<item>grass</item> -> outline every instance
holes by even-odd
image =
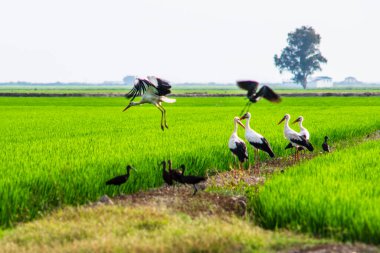
[[[287,228],[326,237],[332,237],[345,241],[359,241],[376,244],[380,244],[380,165],[380,140],[374,140],[342,150],[338,150],[331,154],[320,156],[314,159],[288,169],[285,174],[276,176],[267,181],[265,185],[259,189],[258,193],[251,192],[251,201],[255,216],[258,222],[266,228]]]
[[[19,226],[13,230],[5,232],[0,241],[0,252],[7,252],[91,252],[275,252],[293,247],[304,247],[326,242],[286,232],[271,232],[252,226],[248,221],[233,217],[203,216],[191,217],[183,213],[174,213],[162,207],[142,206],[135,207],[121,206],[106,206],[71,208],[60,210],[43,219]]]
[[[160,113],[154,106],[147,105],[121,112],[127,101],[122,98],[0,98],[0,161],[0,200],[0,227],[11,227],[17,222],[26,221],[39,217],[48,211],[61,206],[86,203],[96,199],[105,194],[114,195],[118,193],[118,189],[103,184],[107,179],[125,172],[126,163],[134,165],[139,172],[132,172],[128,183],[122,186],[120,190],[127,193],[158,186],[163,183],[157,164],[162,160],[172,158],[175,167],[182,163],[186,164],[190,173],[197,174],[204,174],[208,171],[227,170],[234,160],[227,147],[227,142],[233,128],[231,119],[240,112],[245,101],[241,98],[179,98],[176,104],[167,105],[169,130],[162,132],[159,127]],[[380,128],[380,119],[374,116],[380,111],[380,98],[285,98],[281,104],[273,104],[263,101],[251,107],[253,115],[251,126],[266,137],[277,155],[284,156],[290,154],[282,149],[288,144],[283,135],[283,126],[276,126],[278,122],[286,112],[294,117],[303,115],[305,119],[304,125],[310,130],[312,142],[318,151],[325,135],[329,136],[332,142],[365,135]],[[253,152],[250,148],[250,156],[253,157]],[[261,159],[268,159],[264,154]]]

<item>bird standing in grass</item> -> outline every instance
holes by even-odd
[[[327,142],[328,140],[328,136],[325,136],[324,139],[324,143],[322,144],[322,148],[324,152],[330,152],[330,147]]]
[[[134,168],[129,165],[128,164],[126,168],[127,172],[126,174],[117,176],[111,179],[106,182],[106,185],[112,185],[121,186],[119,185],[126,183],[130,175],[130,171],[131,169],[135,170]]]
[[[304,118],[301,116],[300,116],[292,123],[294,124],[298,122],[299,124],[300,130],[299,134],[304,137],[307,141],[310,141],[310,134],[308,130],[302,125]],[[292,143],[289,143],[286,147],[285,149],[291,148],[293,147]],[[306,150],[305,149],[305,148],[300,146],[298,147],[298,151]]]
[[[169,171],[170,172],[166,171],[166,161],[162,161],[161,164],[163,166],[162,169],[162,175],[165,182],[168,186],[174,185],[173,184],[173,182],[171,172],[169,167]]]
[[[169,168],[169,172],[171,176],[172,180],[173,180],[179,183],[183,183],[182,180],[182,176],[184,173],[185,169],[185,165],[181,164],[183,165],[180,166],[181,170],[177,169],[172,169],[172,161],[170,160],[168,160]]]
[[[249,108],[252,103],[255,103],[259,101],[262,97],[268,100],[268,101],[276,103],[281,102],[281,100],[280,96],[276,93],[269,87],[265,85],[264,85],[258,90],[259,83],[256,81],[247,80],[245,81],[237,81],[237,83],[238,87],[242,89],[247,91],[247,95],[246,95],[249,100],[246,105],[243,109],[240,115],[244,113],[244,111],[248,111]]]
[[[149,80],[146,79],[136,78],[134,86],[129,93],[125,95],[127,99],[130,99],[130,103],[128,105],[122,112],[126,111],[130,107],[139,105],[147,103],[153,104],[155,106],[160,110],[162,114],[161,121],[161,129],[164,130],[164,127],[168,128],[166,120],[166,111],[162,105],[162,102],[171,103],[177,102],[175,101],[177,100],[168,98],[165,96],[171,93],[171,85],[166,81],[162,79],[151,76],[148,77]],[[143,96],[139,102],[133,102],[136,96]]]
[[[296,147],[295,155],[294,159],[296,160],[299,159],[298,154],[298,147],[301,147],[306,148],[310,151],[313,151],[314,149],[311,143],[304,137],[303,136],[292,129],[290,128],[288,123],[290,119],[290,115],[288,114],[286,114],[281,120],[278,124],[278,125],[284,121],[285,121],[284,131],[284,135],[286,139],[288,139],[293,146]]]
[[[238,157],[240,170],[242,169],[242,165],[247,159],[248,161],[248,155],[247,148],[245,143],[237,134],[238,124],[245,128],[245,127],[241,122],[239,118],[240,117],[235,117],[234,120],[234,130],[229,140],[228,145],[229,148],[232,153],[235,157]]]
[[[206,177],[198,176],[187,175],[187,176],[184,175],[185,169],[186,169],[184,164],[182,164],[181,166],[180,164],[181,171],[177,170],[172,170],[172,179],[182,184],[189,184],[193,185],[194,189],[193,197],[197,192],[198,190],[197,184],[199,184],[199,183],[207,180],[207,178]]]
[[[254,156],[255,162],[255,172],[256,174],[256,169],[260,174],[260,170],[259,167],[260,163],[259,150],[261,150],[269,154],[269,155],[272,159],[275,156],[271,148],[269,143],[263,136],[252,129],[251,130],[250,123],[251,115],[248,111],[240,118],[241,120],[246,119],[245,133],[245,137],[252,146],[253,146],[254,150],[255,158]]]

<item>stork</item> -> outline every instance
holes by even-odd
[[[165,96],[171,93],[171,85],[166,81],[162,79],[152,76],[148,76],[149,80],[140,78],[136,78],[134,86],[125,96],[128,99],[130,99],[130,102],[126,108],[122,111],[124,112],[130,107],[139,105],[147,103],[153,104],[155,106],[160,110],[162,114],[161,121],[161,129],[164,130],[164,126],[168,128],[166,121],[166,111],[162,105],[162,102],[171,103],[177,102],[175,101],[177,100],[168,98]],[[133,102],[136,96],[143,96],[139,102]]]
[[[328,136],[325,136],[324,139],[324,143],[322,144],[322,148],[324,152],[330,152],[330,147],[327,142],[328,140]]]
[[[242,163],[244,163],[248,158],[247,148],[245,143],[237,134],[238,124],[245,128],[245,127],[241,122],[239,118],[240,117],[235,117],[234,120],[234,130],[229,140],[228,145],[229,148],[233,155],[234,155],[238,158],[240,163],[239,165],[240,171],[242,168]]]
[[[269,154],[269,155],[272,159],[275,156],[268,142],[263,136],[252,129],[251,130],[250,123],[251,115],[248,111],[239,119],[246,119],[245,133],[245,137],[252,146],[253,146],[254,150],[255,157],[255,161],[258,172],[260,172],[259,165],[259,150],[261,150]]]
[[[247,80],[245,81],[237,81],[237,83],[238,87],[244,90],[248,91],[246,96],[249,100],[246,105],[243,109],[241,113],[242,115],[245,110],[249,111],[248,110],[250,105],[259,101],[262,97],[272,102],[276,103],[281,102],[281,100],[280,96],[276,93],[269,87],[265,85],[264,85],[257,91],[259,84],[257,81],[253,81]]]
[[[304,137],[303,136],[292,129],[290,128],[288,123],[290,119],[290,115],[288,114],[286,114],[281,120],[278,124],[278,125],[284,121],[285,119],[284,134],[285,138],[288,139],[293,146],[296,147],[295,156],[295,160],[299,159],[298,158],[298,147],[301,147],[306,148],[310,151],[313,151],[314,149],[311,143]]]
[[[294,124],[298,122],[299,124],[300,130],[299,134],[303,136],[308,142],[310,138],[310,134],[308,130],[302,125],[304,118],[301,116],[300,116],[292,123]],[[294,147],[293,146],[292,143],[289,143],[286,147],[285,149]],[[302,147],[298,147],[298,151],[301,151],[305,149]]]

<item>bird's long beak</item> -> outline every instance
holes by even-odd
[[[244,130],[245,128],[245,127],[243,123],[239,120],[239,121],[236,122],[243,127]]]
[[[299,122],[300,120],[300,118],[297,118],[293,123],[293,124]]]
[[[137,172],[139,170],[137,170],[133,167],[130,168]]]
[[[126,107],[125,108],[122,112],[126,111],[127,109],[131,107],[131,104],[130,104]]]
[[[240,120],[246,119],[246,115],[242,115],[244,116],[240,117]]]
[[[283,119],[278,123],[278,125],[284,121],[285,119],[285,117],[281,118]]]

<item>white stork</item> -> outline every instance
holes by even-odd
[[[153,104],[155,106],[160,110],[162,114],[161,121],[161,129],[164,130],[164,126],[168,128],[166,121],[166,111],[161,104],[162,102],[171,103],[177,102],[173,99],[167,98],[166,95],[171,93],[170,89],[171,85],[166,81],[162,79],[152,76],[148,76],[149,80],[140,78],[136,78],[133,88],[125,95],[127,99],[130,99],[130,104],[122,111],[124,112],[130,107],[147,103]],[[143,96],[139,102],[133,102],[136,96]]]
[[[275,156],[268,142],[263,136],[252,129],[251,130],[250,123],[251,115],[248,111],[239,119],[246,119],[245,133],[245,137],[252,146],[253,146],[255,154],[255,162],[257,165],[258,172],[259,170],[259,150],[261,150],[269,154],[269,156],[273,158]]]
[[[290,128],[288,123],[290,119],[290,115],[288,114],[286,114],[278,124],[278,125],[284,121],[285,119],[284,134],[285,138],[288,139],[293,146],[296,147],[295,158],[296,161],[298,158],[298,147],[301,147],[306,148],[310,151],[313,151],[314,149],[311,143],[304,137],[299,133]]]
[[[235,117],[234,120],[234,130],[229,140],[228,145],[229,148],[232,153],[237,157],[238,157],[240,163],[238,168],[242,169],[242,163],[244,163],[248,158],[248,154],[246,145],[244,141],[237,135],[237,131],[238,127],[237,124],[241,125],[244,129],[245,128],[243,124],[241,122],[239,118],[240,117]]]
[[[248,110],[250,105],[259,101],[262,97],[268,100],[268,101],[276,103],[281,102],[281,100],[280,96],[276,93],[269,87],[265,85],[264,85],[258,90],[259,83],[256,81],[247,80],[245,81],[237,81],[238,88],[248,91],[246,96],[249,100],[246,105],[243,109],[241,113],[242,114],[245,110],[246,108],[248,112]]]
[[[301,116],[300,116],[292,123],[294,124],[298,122],[299,124],[300,130],[299,134],[302,135],[308,142],[310,139],[310,134],[308,130],[302,125],[304,118]],[[292,143],[289,143],[286,147],[285,149],[294,147],[293,146]],[[301,151],[305,149],[302,147],[298,147],[298,151]]]

